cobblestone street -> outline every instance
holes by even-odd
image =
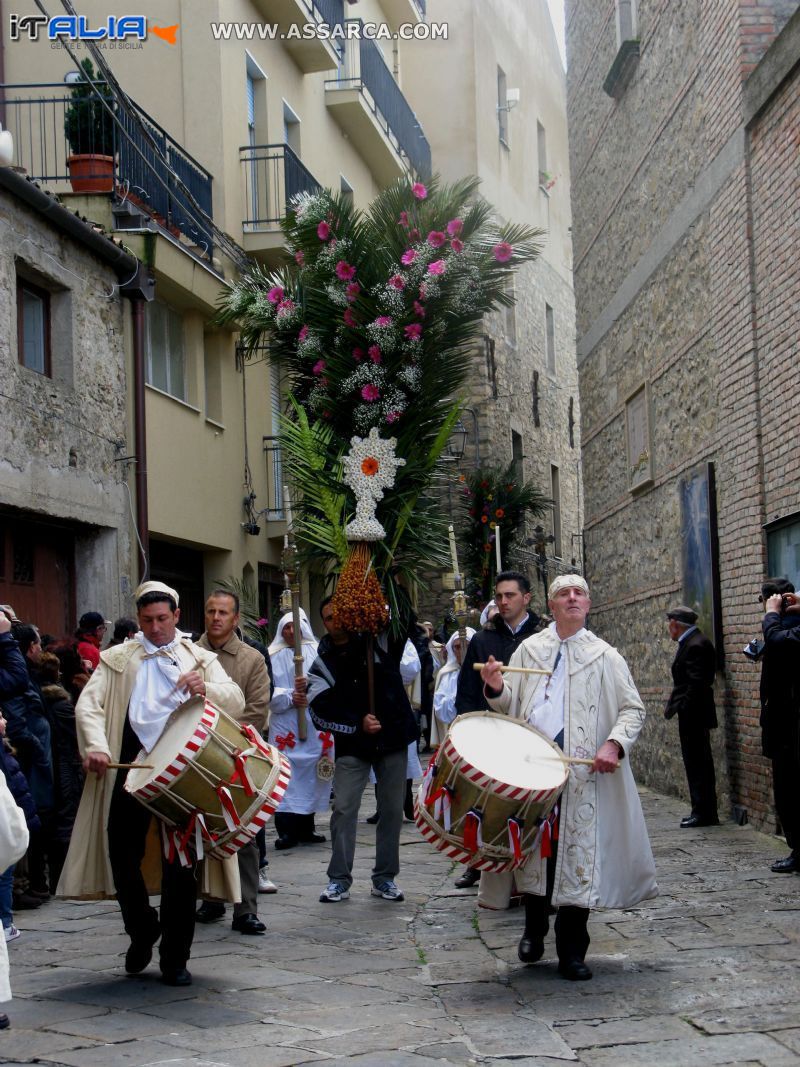
[[[170,989],[158,982],[156,965],[136,979],[123,976],[125,938],[114,902],[78,904],[56,901],[16,917],[23,937],[9,945],[14,999],[8,1007],[12,1028],[0,1035],[0,1062],[108,1067],[165,1064],[175,1067],[277,1067],[334,1060],[371,1067],[423,1067],[430,1064],[514,1064],[520,1067],[568,1062],[594,1066],[700,1067],[707,1064],[778,1065],[800,1064],[799,878],[769,873],[769,862],[786,853],[783,843],[732,823],[705,830],[679,830],[682,803],[649,792],[643,798],[658,868],[661,896],[633,910],[594,914],[590,925],[592,982],[570,984],[557,976],[551,933],[543,962],[526,969],[515,959],[522,913],[477,911],[475,891],[454,891],[451,865],[423,841],[410,823],[403,829],[401,884],[406,901],[396,905],[369,897],[373,828],[362,821],[373,810],[369,792],[362,809],[354,888],[350,901],[322,905],[317,898],[325,884],[326,844],[277,854],[270,843],[270,872],[281,891],[259,899],[269,933],[260,939],[233,933],[228,921],[197,927],[190,989]]]

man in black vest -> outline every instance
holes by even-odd
[[[710,730],[717,727],[713,688],[716,666],[716,654],[713,644],[696,626],[697,614],[689,607],[678,605],[667,611],[669,637],[679,645],[672,665],[673,689],[663,713],[668,720],[677,714],[682,755],[687,777],[692,808],[691,813],[681,820],[680,827],[685,828],[718,825],[715,772],[710,740]]]
[[[507,665],[512,655],[523,641],[537,632],[540,627],[540,618],[529,610],[531,596],[529,579],[521,572],[510,570],[497,573],[494,597],[498,612],[470,641],[459,675],[455,703],[458,714],[479,710],[490,710],[486,701],[480,673],[473,668],[474,663],[486,663],[490,656]],[[455,882],[456,888],[470,888],[480,881],[480,871],[469,868]]]

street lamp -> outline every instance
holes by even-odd
[[[468,434],[465,426],[460,417],[459,417],[454,426],[445,449],[445,454],[448,461],[458,463],[463,459],[466,449],[466,443]]]
[[[545,530],[540,524],[534,528],[534,536],[527,539],[527,545],[533,547],[535,554],[534,558],[538,577],[542,581],[545,603],[547,600],[548,585],[547,564],[547,546],[554,543],[555,539],[554,534],[545,534]]]

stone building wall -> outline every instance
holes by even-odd
[[[666,633],[664,612],[669,603],[684,598],[681,552],[680,479],[709,462],[716,474],[723,667],[716,678],[720,728],[713,736],[721,814],[745,808],[753,822],[774,829],[769,766],[760,754],[758,670],[740,651],[759,629],[758,587],[767,564],[762,524],[798,509],[800,475],[777,432],[797,402],[798,269],[796,259],[799,201],[797,173],[798,73],[789,60],[780,70],[769,47],[780,29],[798,39],[800,15],[786,23],[786,5],[718,0],[661,3],[642,0],[638,7],[641,58],[630,83],[617,101],[601,90],[616,48],[614,5],[567,4],[569,103],[572,167],[587,570],[594,594],[593,627],[626,655],[650,713],[633,761],[640,779],[657,788],[688,796],[675,726],[660,715],[671,685],[669,669],[675,650]],[[644,384],[648,395],[650,479],[633,486],[627,436],[628,400]],[[755,119],[745,115],[746,78],[752,69],[763,89]],[[771,32],[764,18],[753,19],[756,5],[774,13]]]
[[[76,559],[72,559],[76,614],[98,609],[113,617],[130,607],[125,598],[131,573],[127,499],[121,482],[124,467],[116,460],[130,451],[126,446],[124,312],[115,274],[85,248],[3,190],[0,194],[0,359],[3,400],[0,424],[0,507],[6,516],[33,523],[57,521],[74,539]],[[23,277],[50,293],[52,378],[20,365],[17,341],[17,277]]]

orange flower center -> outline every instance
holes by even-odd
[[[374,476],[378,472],[380,465],[376,458],[369,456],[362,461],[361,468],[362,473],[367,476]]]

